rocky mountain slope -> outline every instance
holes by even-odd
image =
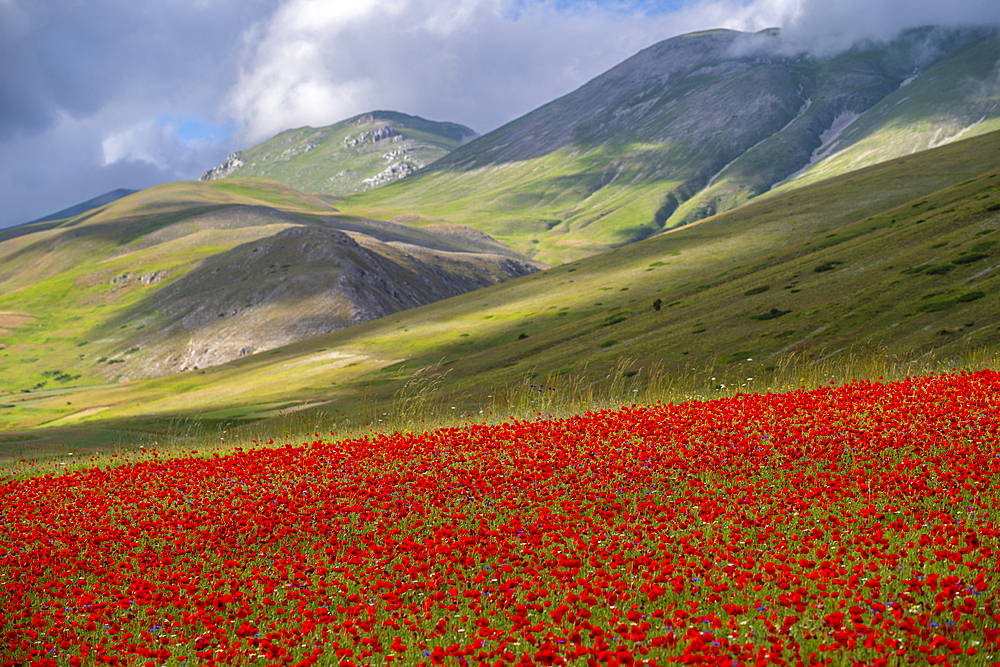
[[[340,215],[323,197],[307,195],[270,180],[237,178],[205,183],[173,183],[151,188],[58,224],[29,225],[0,237],[0,350],[1,388],[35,390],[104,380],[128,380],[203,368],[330,332],[537,271],[544,267],[505,247],[483,233],[457,225],[442,224],[415,230],[403,224]]]
[[[775,29],[753,34],[719,30],[680,36],[650,47],[574,91],[443,156],[419,174],[393,186],[349,199],[344,205],[362,210],[407,211],[472,224],[522,251],[553,264],[606,250],[734,207],[785,182],[807,182],[1000,127],[1000,79],[997,75],[1000,45],[996,30],[928,28],[906,32],[889,43],[863,43],[834,56],[818,57],[789,48]]]
[[[249,149],[233,153],[220,165],[204,173],[200,180],[211,180],[236,176],[256,176],[274,179],[305,191],[340,194],[375,188],[405,177],[424,167],[477,135],[469,128],[453,123],[432,121],[392,111],[376,111],[356,116],[333,125],[317,128],[308,127],[289,130]]]

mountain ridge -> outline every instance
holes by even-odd
[[[1000,132],[993,132],[781,193],[615,250],[258,354],[245,355],[225,364],[127,384],[73,387],[77,366],[64,366],[58,349],[36,362],[31,382],[47,381],[43,388],[12,385],[0,400],[0,430],[72,427],[77,435],[117,429],[155,429],[172,420],[196,420],[208,426],[257,421],[318,405],[332,420],[371,423],[384,411],[441,406],[471,414],[492,409],[497,393],[547,409],[538,390],[568,392],[621,376],[642,386],[657,368],[661,381],[688,383],[696,393],[718,391],[721,384],[748,392],[777,365],[822,363],[827,358],[943,359],[996,349],[1000,292]],[[56,345],[62,321],[40,330],[38,345]],[[20,380],[8,350],[0,350],[5,380]],[[78,337],[62,343],[92,361],[94,340],[76,349]]]
[[[904,80],[915,90],[928,72],[979,44],[975,73],[952,65],[951,73],[969,71],[976,94],[952,95],[962,80],[938,85],[938,100],[954,99],[953,108],[969,106],[970,100],[984,109],[982,122],[964,137],[1000,128],[1000,111],[994,99],[1000,90],[994,71],[1000,52],[995,28],[946,29],[926,28],[908,31],[890,42],[860,44],[842,53],[822,58],[788,50],[775,29],[752,34],[721,30],[679,36],[649,47],[568,94],[458,148],[412,176],[386,187],[347,198],[344,207],[377,215],[409,213],[473,224],[520,251],[552,264],[604,251],[733,207],[765,193],[809,164],[835,123],[847,114],[863,115],[899,89]],[[901,116],[889,114],[879,120],[884,128]],[[827,163],[820,159],[809,171],[819,175]],[[844,173],[850,165],[843,165],[829,173]]]
[[[56,212],[45,216],[22,223],[13,225],[7,229],[21,226],[47,222],[69,218],[86,212],[92,209],[100,207],[139,191],[134,189],[118,188],[74,205],[67,207]]]
[[[159,185],[69,219],[29,226],[15,235],[0,234],[0,361],[5,394],[0,423],[56,426],[96,419],[131,419],[153,411],[171,415],[217,412],[248,419],[309,400],[360,402],[396,397],[414,382],[445,383],[454,392],[473,392],[536,377],[605,374],[625,357],[678,373],[787,354],[834,356],[866,336],[902,353],[995,344],[1000,196],[990,81],[999,58],[995,33],[931,30],[898,43],[869,45],[818,64],[772,49],[776,34],[717,31],[668,40],[614,73],[632,86],[577,123],[537,124],[556,151],[529,158],[544,142],[517,134],[518,122],[475,140],[409,178],[348,196],[309,192],[255,176]],[[866,158],[849,152],[871,136],[885,137],[895,121],[907,121],[917,143],[980,135],[837,175]],[[761,161],[774,173],[814,160],[845,159],[846,163],[739,201]],[[368,147],[379,161],[402,134],[372,117],[336,136],[337,146]],[[945,109],[970,80],[973,119],[955,131],[917,124]],[[542,107],[565,121],[565,109],[621,86],[601,77],[580,96]],[[656,73],[657,56],[685,52],[663,76],[633,77],[629,68]],[[703,218],[693,209],[716,195],[725,210]],[[281,151],[309,144],[309,134],[293,130]],[[447,165],[471,157],[485,161],[462,172]],[[90,389],[82,385],[127,380],[137,385]],[[566,262],[542,273],[540,257]],[[736,136],[736,158],[718,152]],[[942,47],[923,60],[927,45]]]

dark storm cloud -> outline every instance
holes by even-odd
[[[19,133],[37,132],[51,126],[62,112],[77,118],[91,116],[114,100],[130,100],[139,107],[144,100],[215,110],[218,91],[232,86],[241,37],[252,21],[265,18],[277,3],[228,0],[159,3],[107,0],[80,2],[73,0],[7,0],[0,2],[0,100],[0,141]]]
[[[223,123],[227,120],[218,116],[220,97],[235,84],[244,36],[256,21],[266,20],[278,5],[278,0],[183,0],[168,3],[121,0],[0,0],[0,212],[0,227],[14,224],[118,187],[142,187],[165,180],[190,177],[193,157],[202,152],[201,160],[213,160],[228,146],[209,151],[197,142],[187,147],[177,138],[158,159],[150,160],[151,139],[138,131],[165,113]],[[116,136],[129,133],[142,143],[133,151],[119,152],[117,165],[109,164],[103,147]]]

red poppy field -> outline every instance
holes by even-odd
[[[815,390],[593,412],[565,419],[508,422],[336,442],[316,441],[206,458],[157,459],[0,483],[0,665],[362,665],[595,665],[992,665],[1000,661],[998,485],[1000,478],[1000,374],[984,371],[884,383],[860,382]]]

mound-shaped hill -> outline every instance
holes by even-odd
[[[805,183],[1000,127],[999,83],[995,74],[1000,48],[995,30],[928,28],[906,32],[889,43],[863,43],[835,56],[817,57],[790,48],[775,29],[753,34],[719,30],[681,36],[651,46],[569,94],[460,147],[405,181],[348,199],[344,206],[374,214],[417,213],[474,225],[515,248],[553,264],[600,252],[733,208],[794,177]]]
[[[96,381],[137,379],[205,367],[333,331],[529,273],[542,267],[474,230],[450,224],[416,230],[401,224],[343,216],[324,199],[263,179],[232,179],[203,183],[174,183],[150,188],[54,226],[38,223],[0,234],[0,305],[4,388],[31,391]]]
[[[202,175],[201,181],[240,176],[259,176],[279,181],[301,190],[333,194],[341,194],[374,188],[404,178],[478,135],[470,128],[453,123],[431,121],[418,117],[391,111],[373,111],[322,128],[305,127],[289,130],[251,148],[231,154],[225,162]]]

